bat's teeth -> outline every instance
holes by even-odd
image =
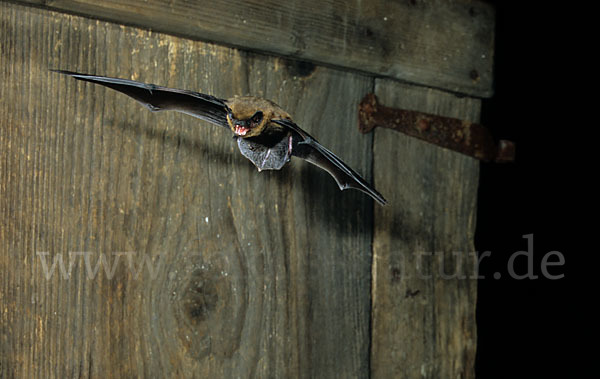
[[[246,128],[238,125],[236,125],[235,128],[235,134],[243,136],[246,135],[249,129]]]

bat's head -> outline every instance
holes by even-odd
[[[247,138],[257,136],[262,133],[273,118],[277,118],[288,117],[287,113],[283,111],[275,104],[269,100],[248,96],[242,97],[235,97],[226,101],[228,107],[227,118],[228,125],[235,135],[243,138]]]
[[[244,138],[256,136],[260,134],[266,125],[266,119],[263,111],[257,109],[253,114],[249,115],[245,114],[236,114],[232,112],[228,112],[227,119],[229,125],[235,135]]]

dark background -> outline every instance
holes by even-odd
[[[491,128],[495,137],[515,141],[517,148],[516,162],[511,164],[482,163],[475,245],[479,253],[490,251],[491,255],[480,262],[479,270],[484,279],[479,281],[477,310],[478,332],[478,350],[476,368],[478,378],[576,377],[573,370],[567,371],[566,354],[579,347],[566,342],[572,331],[566,316],[577,311],[568,305],[569,294],[565,285],[573,278],[570,274],[578,237],[573,231],[576,221],[569,209],[574,207],[570,189],[576,183],[570,178],[573,167],[569,160],[573,153],[567,147],[571,138],[593,138],[587,133],[577,136],[578,125],[575,117],[569,117],[568,113],[577,114],[580,92],[566,90],[568,80],[581,80],[572,50],[576,41],[567,34],[573,27],[568,15],[574,9],[563,6],[534,2],[489,1],[495,4],[497,13],[495,63],[495,95],[483,103],[482,123]],[[508,270],[509,259],[515,252],[527,250],[526,234],[533,234],[533,260],[531,265],[523,255],[515,259],[514,272],[522,276],[531,270],[537,279],[513,279]],[[548,268],[551,275],[565,274],[563,279],[547,280],[540,270],[543,256],[551,251],[560,251],[566,260],[564,266]],[[581,151],[576,157],[582,158],[585,154]]]

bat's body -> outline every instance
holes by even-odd
[[[192,91],[168,88],[129,80],[81,74],[73,72],[56,70],[56,72],[72,76],[77,79],[103,85],[123,93],[133,98],[152,111],[173,110],[185,113],[231,130],[236,138],[240,152],[260,170],[267,169],[281,169],[294,155],[320,167],[330,173],[336,181],[340,189],[354,188],[364,192],[383,205],[387,201],[358,174],[293,122],[290,115],[271,101],[254,97],[236,97],[226,100]]]

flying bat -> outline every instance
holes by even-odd
[[[181,112],[231,130],[237,142],[240,152],[254,164],[258,170],[280,170],[293,156],[301,158],[327,171],[335,180],[342,191],[349,188],[360,190],[370,196],[380,204],[385,205],[387,201],[371,185],[333,153],[322,145],[294,122],[289,114],[276,104],[269,100],[248,96],[237,96],[226,100],[209,95],[187,90],[176,89],[124,79],[83,74],[61,70],[50,70],[58,73],[68,75],[76,79],[102,85],[132,97],[151,111],[173,110]]]

